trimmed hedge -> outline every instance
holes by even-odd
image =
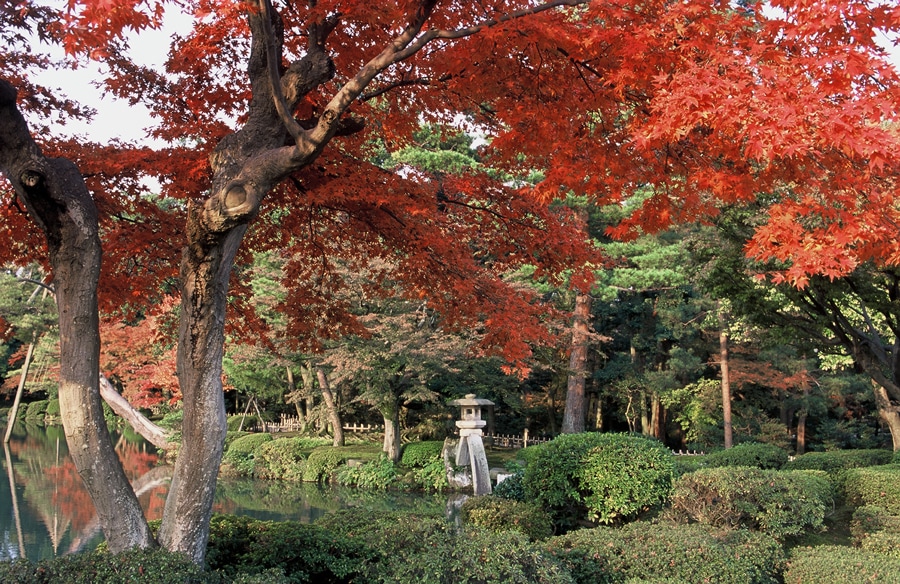
[[[253,453],[254,459],[254,474],[260,478],[298,481],[302,481],[306,460],[303,453],[308,446],[308,442],[302,438],[283,438],[269,441],[263,441]]]
[[[883,554],[842,546],[817,546],[817,547],[794,548],[784,575],[784,584],[821,584],[825,581],[829,584],[900,584],[900,558],[894,558]]]
[[[347,452],[339,447],[327,446],[323,446],[315,449],[310,453],[307,459],[303,474],[303,481],[310,482],[321,482],[329,480],[331,476],[348,458]]]
[[[410,443],[404,446],[401,456],[400,464],[406,467],[413,468],[420,468],[424,467],[435,460],[442,460],[443,441],[423,441]]]
[[[553,526],[551,516],[536,504],[504,499],[491,496],[469,497],[462,506],[462,518],[464,523],[496,531],[514,530],[523,534],[533,541],[545,539],[553,535]]]
[[[858,450],[845,450],[822,452],[812,452],[799,456],[788,462],[783,466],[783,470],[821,470],[827,472],[835,484],[839,494],[843,496],[846,471],[852,468],[859,468],[889,464],[894,456],[892,451],[881,449],[862,449]]]
[[[682,476],[675,482],[669,514],[678,521],[694,521],[720,527],[739,527],[760,530],[778,539],[821,528],[826,512],[833,506],[833,488],[825,473],[818,471],[781,471],[744,467],[721,467],[699,470]]]
[[[223,457],[223,462],[228,463],[239,474],[246,476],[253,476],[255,469],[255,456],[259,449],[264,443],[270,442],[274,439],[269,433],[255,433],[241,436],[234,440],[229,446]]]
[[[844,491],[848,504],[857,506],[872,505],[884,508],[889,513],[893,515],[900,515],[900,465],[889,464],[881,466],[849,469],[844,473]]]
[[[316,524],[367,546],[377,552],[377,558],[367,564],[361,581],[389,584],[507,583],[512,584],[573,584],[572,577],[550,555],[530,544],[525,535],[512,531],[495,532],[470,526],[458,532],[443,517],[379,512],[361,514],[351,509],[329,514],[318,520]]]
[[[789,459],[788,453],[781,448],[772,444],[762,443],[741,443],[729,449],[718,451],[702,456],[700,463],[704,466],[710,468],[728,466],[745,466],[766,469],[780,469]]]
[[[679,525],[667,523],[634,522],[619,528],[602,527],[574,531],[564,535],[551,538],[544,543],[544,548],[559,558],[568,568],[576,582],[580,584],[615,584],[627,582],[715,582],[721,584],[770,584],[778,581],[778,575],[783,566],[784,556],[782,548],[774,539],[764,534],[740,530],[717,531],[701,524]]]
[[[210,569],[223,575],[223,581],[231,582],[237,575],[270,577],[274,574],[281,575],[280,581],[291,583],[334,584],[353,581],[373,556],[373,552],[365,546],[317,526],[292,522],[278,522],[262,521],[247,517],[217,515],[211,520],[210,542],[207,549],[207,563]]]
[[[572,524],[585,519],[604,524],[617,523],[635,518],[640,513],[662,504],[669,496],[673,478],[674,455],[657,440],[638,435],[611,433],[581,433],[563,435],[538,447],[528,458],[523,481],[526,499],[548,508],[560,525]]]
[[[494,487],[492,494],[496,497],[516,501],[526,501],[526,496],[524,486],[524,469],[517,470]]]
[[[134,549],[115,555],[99,551],[72,554],[35,563],[24,560],[0,562],[0,582],[7,584],[133,584],[215,584],[221,582],[218,574],[205,573],[185,556],[161,550],[142,550]]]

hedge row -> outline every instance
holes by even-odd
[[[872,505],[884,508],[887,512],[893,515],[900,515],[900,465],[890,464],[881,466],[861,468],[854,468],[844,471],[844,492],[848,504],[856,506]]]
[[[759,530],[779,539],[822,528],[826,514],[833,506],[834,493],[832,485],[823,471],[782,471],[745,467],[720,467],[699,470],[679,477],[675,483],[667,514],[677,520],[698,522],[717,527],[737,527]]]
[[[900,558],[895,558],[879,553],[842,546],[818,546],[810,548],[800,548],[793,551],[784,575],[784,584],[821,584],[825,581],[829,584],[900,584]]]

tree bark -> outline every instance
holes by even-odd
[[[580,433],[585,431],[585,422],[586,380],[589,374],[587,367],[591,305],[591,298],[589,294],[577,293],[574,311],[566,400],[561,431],[563,433]]]
[[[321,367],[316,367],[317,380],[325,402],[329,418],[333,428],[333,446],[344,446],[345,443],[341,419],[325,372]]]
[[[723,413],[724,439],[724,445],[726,449],[732,448],[733,442],[733,432],[730,383],[728,347],[728,340],[727,333],[725,329],[725,317],[720,309],[719,315],[720,323],[719,343],[720,347],[720,359],[721,381]]]
[[[6,174],[30,215],[40,226],[47,239],[59,314],[60,346],[59,398],[62,421],[72,459],[96,508],[110,551],[115,552],[134,547],[151,547],[154,542],[140,505],[126,477],[112,444],[103,415],[99,393],[99,319],[97,293],[101,259],[97,209],[76,166],[67,159],[46,159],[29,133],[26,122],[17,109],[15,87],[0,79],[0,168]]]
[[[897,410],[897,407],[892,405],[888,392],[884,387],[876,383],[872,384],[879,416],[888,428],[892,438],[892,445],[895,452],[900,451],[900,414]]]
[[[175,444],[168,441],[169,436],[167,431],[152,422],[137,410],[120,394],[114,388],[105,375],[100,375],[100,393],[101,397],[117,415],[126,420],[138,434],[162,451],[167,453],[175,448]]]
[[[382,409],[382,413],[384,424],[384,431],[383,450],[390,459],[394,462],[399,462],[401,453],[401,439],[399,419],[399,407],[388,409]]]

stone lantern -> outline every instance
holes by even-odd
[[[474,495],[491,494],[490,475],[482,439],[482,430],[487,422],[481,418],[482,407],[495,405],[490,400],[476,398],[475,394],[467,394],[463,399],[453,400],[452,404],[461,407],[460,419],[454,422],[459,429],[460,440],[456,456],[456,465],[461,466],[471,466]]]

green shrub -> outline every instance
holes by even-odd
[[[877,583],[882,584],[900,584],[900,559],[878,553],[842,546],[819,546],[810,548],[794,548],[783,578],[786,584],[849,584]]]
[[[46,415],[52,417],[57,418],[61,416],[60,404],[59,399],[50,399],[48,403],[46,411]]]
[[[783,470],[821,470],[829,473],[838,491],[839,495],[843,497],[846,473],[847,469],[884,465],[890,463],[893,457],[892,451],[881,449],[863,449],[859,450],[845,450],[822,452],[812,452],[799,456],[788,462],[783,466]]]
[[[406,467],[413,468],[420,468],[435,460],[442,460],[443,441],[423,441],[421,442],[414,442],[404,446],[400,460],[400,464]]]
[[[545,539],[553,534],[553,528],[551,516],[536,504],[503,499],[491,496],[469,497],[462,506],[462,518],[464,523],[496,531],[513,530],[523,534],[533,541]]]
[[[232,415],[227,417],[226,422],[227,430],[230,432],[237,432],[239,428],[244,432],[248,432],[259,424],[259,417],[255,415],[250,415],[244,416],[239,414],[237,415]]]
[[[25,419],[30,420],[42,420],[45,416],[49,404],[49,400],[39,400],[28,403],[26,410]]]
[[[844,474],[844,491],[848,504],[857,506],[872,505],[884,508],[889,513],[893,515],[900,515],[900,466],[891,464],[881,466],[847,469]]]
[[[427,463],[421,467],[414,468],[410,474],[415,487],[427,491],[439,491],[449,488],[446,469],[442,458],[438,458]]]
[[[526,496],[524,486],[524,469],[518,469],[494,487],[492,494],[496,497],[516,501],[526,501]]]
[[[788,462],[788,453],[781,448],[772,444],[762,443],[741,443],[729,449],[714,452],[703,456],[702,463],[705,467],[742,466],[753,467],[765,469],[778,469]]]
[[[397,471],[395,465],[385,454],[376,459],[357,466],[346,466],[340,467],[336,474],[337,483],[342,485],[370,489],[384,490],[394,485],[397,481]]]
[[[132,583],[149,584],[211,584],[220,582],[217,574],[205,573],[185,556],[161,550],[141,550],[136,549],[113,555],[98,551],[86,553],[72,554],[36,563],[21,560],[13,562],[0,562],[0,582],[7,584],[128,584]]]
[[[321,527],[293,522],[272,522],[243,517],[218,515],[211,522],[210,540],[207,550],[207,563],[210,569],[219,572],[230,583],[238,574],[247,577],[256,575],[270,577],[274,574],[282,574],[281,581],[289,583],[339,583],[353,581],[373,553],[368,549],[344,537],[327,531]]]
[[[778,539],[821,528],[827,511],[833,505],[832,486],[824,472],[811,471],[781,471],[744,467],[720,467],[700,470],[684,475],[676,480],[671,500],[670,516],[682,521],[694,521],[718,527],[740,527],[760,530]]]
[[[673,454],[658,441],[638,435],[607,433],[565,434],[540,446],[527,462],[524,478],[526,498],[549,508],[561,525],[585,519],[601,523],[612,523],[632,519],[640,513],[664,502],[670,493],[673,476]]]
[[[615,584],[627,582],[664,581],[697,583],[702,582],[715,582],[721,584],[751,584],[774,583],[783,564],[783,549],[774,539],[764,534],[739,530],[717,531],[702,525],[679,525],[664,523],[633,522],[618,528],[602,527],[575,531],[551,538],[544,543],[545,548],[559,558],[568,568],[578,584]]]
[[[524,535],[512,531],[496,532],[470,527],[458,533],[440,516],[400,514],[386,512],[363,514],[348,510],[326,515],[315,523],[327,529],[363,543],[378,553],[377,559],[367,564],[363,581],[395,584],[501,583],[520,584],[570,584],[573,580],[550,555],[531,545]]]
[[[261,433],[257,434],[248,434],[235,439],[230,445],[222,460],[227,463],[239,474],[243,476],[253,476],[255,469],[255,456],[261,446],[265,443],[273,440],[272,436],[267,433]]]
[[[301,438],[281,438],[262,442],[254,453],[254,473],[258,478],[302,481],[305,465],[304,451],[307,442]]]
[[[307,482],[320,482],[328,480],[335,471],[347,460],[348,456],[347,452],[339,447],[327,446],[323,446],[315,449],[311,452],[307,459],[303,476],[303,480]]]
[[[884,508],[872,506],[861,506],[854,511],[850,526],[852,541],[854,545],[865,550],[878,552],[900,558],[900,516],[891,515]]]

